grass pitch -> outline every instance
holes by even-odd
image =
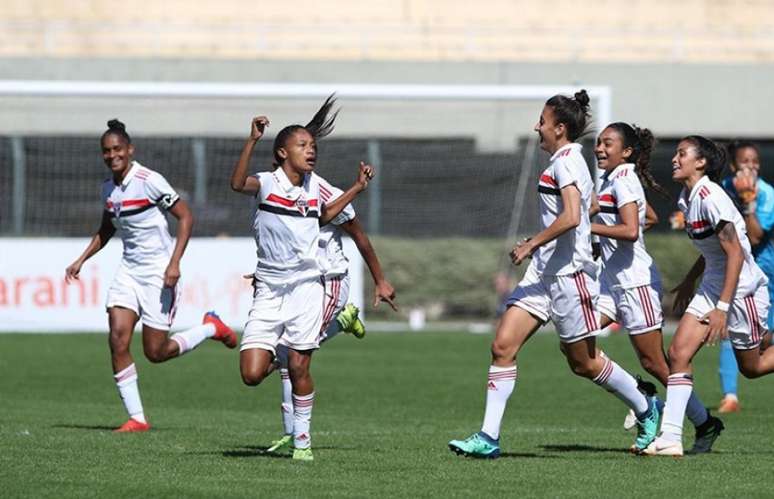
[[[0,494],[4,497],[483,497],[772,497],[768,476],[774,467],[772,393],[774,378],[739,382],[744,412],[724,417],[726,429],[712,454],[681,459],[636,457],[626,454],[634,435],[621,430],[625,406],[592,383],[569,374],[553,334],[536,335],[520,356],[518,385],[507,409],[501,436],[503,456],[495,461],[476,461],[455,456],[446,449],[447,441],[478,431],[482,419],[490,337],[458,333],[370,334],[363,342],[347,336],[333,340],[317,354],[312,366],[317,385],[313,424],[314,463],[301,463],[262,452],[281,432],[279,412],[279,379],[274,377],[255,389],[242,386],[238,372],[238,354],[210,341],[186,357],[155,366],[140,357],[141,343],[134,341],[142,398],[153,430],[145,434],[116,435],[109,430],[127,419],[111,377],[106,336],[102,335],[0,335]],[[696,386],[703,401],[714,407],[720,397],[716,372],[717,350],[707,348],[697,358]],[[605,350],[629,371],[640,372],[626,336],[599,340]],[[685,443],[690,448],[694,432],[688,428]]]

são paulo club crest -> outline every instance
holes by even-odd
[[[300,198],[296,200],[296,206],[299,211],[302,215],[306,216],[306,215],[308,211],[309,204],[307,200],[303,198]]]
[[[117,217],[121,216],[120,215],[122,204],[121,202],[114,202],[112,206],[113,211],[115,216]]]

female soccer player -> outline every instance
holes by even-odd
[[[117,231],[123,243],[123,256],[117,273],[109,289],[106,303],[110,331],[109,338],[114,376],[121,397],[130,419],[115,431],[122,432],[138,432],[150,430],[150,426],[145,417],[139,393],[137,372],[130,350],[133,331],[138,320],[142,321],[143,346],[146,357],[153,363],[163,362],[192,350],[207,338],[213,338],[234,349],[237,337],[212,311],[204,315],[203,325],[167,337],[173,322],[179,295],[180,262],[191,234],[193,219],[187,203],[183,201],[162,175],[133,160],[134,147],[123,123],[111,119],[101,138],[103,159],[112,174],[102,185],[103,212],[101,226],[81,256],[66,269],[66,281],[77,279],[84,262],[103,248]],[[165,212],[169,212],[178,219],[177,237],[174,242],[169,233]]]
[[[321,226],[330,222],[366,187],[373,174],[373,168],[361,161],[357,181],[337,199],[327,204],[321,201],[321,179],[313,173],[317,155],[316,140],[326,136],[333,130],[336,113],[328,117],[334,100],[330,96],[307,125],[293,125],[283,128],[275,138],[273,148],[275,170],[248,176],[248,168],[251,154],[269,122],[264,115],[253,119],[250,133],[231,175],[231,186],[234,191],[257,196],[258,204],[254,224],[258,260],[255,274],[253,302],[242,338],[240,358],[240,369],[244,384],[257,386],[270,372],[278,343],[289,346],[289,374],[293,389],[294,427],[294,459],[313,460],[309,430],[314,396],[314,385],[309,370],[313,351],[319,347],[319,338],[323,317],[324,285],[317,255]]]
[[[591,233],[600,236],[602,269],[600,280],[601,292],[597,307],[602,314],[602,328],[617,320],[629,333],[631,342],[643,368],[666,386],[669,370],[662,343],[661,279],[655,264],[646,249],[643,234],[646,224],[646,200],[643,184],[668,198],[666,191],[656,183],[649,171],[650,156],[655,140],[650,131],[621,122],[609,124],[598,137],[595,151],[599,168],[605,171],[598,197],[599,210],[598,223],[591,223]],[[722,422],[710,414],[692,391],[688,404],[688,416],[696,428],[696,437],[693,452],[708,452],[723,428]]]
[[[725,191],[715,182],[725,165],[725,152],[713,142],[701,136],[688,136],[680,141],[673,159],[673,179],[684,185],[678,200],[678,206],[685,216],[686,230],[701,255],[677,290],[675,309],[683,309],[693,293],[695,279],[703,273],[702,281],[680,322],[669,349],[670,374],[668,378],[666,403],[659,437],[644,450],[647,455],[683,456],[682,425],[688,399],[693,388],[692,358],[705,343],[714,344],[720,339],[730,338],[740,370],[748,378],[759,377],[774,371],[774,348],[760,353],[761,340],[766,331],[766,319],[769,308],[766,277],[753,259],[744,221]]]
[[[351,333],[358,338],[364,338],[365,328],[358,317],[359,310],[352,304],[347,304],[350,289],[349,262],[343,250],[342,232],[346,232],[352,238],[368,267],[374,281],[374,308],[382,301],[386,302],[397,312],[394,288],[385,278],[378,258],[352,206],[348,204],[343,211],[330,223],[321,228],[318,254],[323,270],[325,285],[325,297],[323,305],[323,322],[320,333],[320,346],[341,332]],[[288,370],[288,347],[281,344],[276,347],[282,386],[281,412],[284,430],[284,434],[280,439],[273,441],[267,452],[276,452],[290,445],[292,441],[294,422],[292,394],[292,385]],[[339,197],[343,192],[337,188],[321,181],[320,190],[322,202],[327,203]]]
[[[584,132],[588,117],[589,96],[582,90],[572,98],[558,95],[547,100],[535,129],[539,136],[541,147],[551,154],[550,164],[540,177],[538,189],[543,230],[533,237],[516,246],[511,253],[513,262],[518,265],[531,256],[532,260],[525,275],[508,300],[508,308],[500,320],[492,347],[492,364],[489,370],[486,409],[482,429],[465,440],[452,440],[448,445],[453,452],[467,456],[493,458],[499,456],[499,429],[506,404],[514,388],[517,375],[516,358],[520,349],[539,327],[551,318],[557,330],[563,351],[573,372],[593,381],[623,400],[637,414],[639,431],[636,446],[643,449],[654,439],[659,420],[654,400],[649,400],[638,390],[636,380],[595,347],[595,336],[599,329],[598,317],[594,307],[599,288],[591,252],[589,211],[593,190],[593,182],[581,153],[581,145],[575,142]]]
[[[752,254],[757,264],[769,279],[768,290],[770,301],[774,299],[774,245],[771,240],[772,232],[774,228],[774,188],[759,177],[760,163],[760,154],[756,143],[743,140],[734,140],[728,146],[731,174],[723,179],[721,184],[742,214],[752,248]],[[730,341],[724,339],[721,344],[719,373],[724,396],[718,408],[718,412],[736,412],[740,410],[737,392],[737,382],[738,368]],[[774,308],[770,308],[767,323],[770,332],[774,327]]]

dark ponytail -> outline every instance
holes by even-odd
[[[645,187],[658,193],[667,199],[671,198],[668,192],[656,182],[649,168],[650,158],[656,142],[655,138],[651,131],[646,128],[642,128],[622,122],[616,122],[611,124],[607,127],[616,131],[622,139],[624,148],[632,148],[632,153],[628,161],[635,164],[635,170],[641,182]]]
[[[329,116],[332,108],[336,101],[335,94],[331,94],[315,114],[310,122],[304,126],[296,124],[287,126],[280,131],[275,138],[273,145],[274,167],[278,166],[282,163],[282,159],[278,153],[279,149],[285,147],[287,141],[293,134],[299,130],[305,130],[316,140],[327,136],[334,131],[334,123],[340,110],[336,110],[333,114]]]
[[[695,146],[698,157],[706,160],[706,165],[704,170],[705,174],[714,182],[719,182],[722,174],[727,164],[727,158],[725,149],[709,139],[702,136],[693,135],[685,137],[680,140],[688,142]]]
[[[574,94],[573,98],[562,95],[556,95],[547,100],[546,105],[552,107],[556,123],[563,123],[567,128],[567,136],[569,140],[573,142],[590,131],[587,128],[590,116],[590,99],[585,88]]]
[[[105,139],[106,136],[112,134],[116,135],[120,137],[128,144],[132,143],[131,139],[129,135],[126,131],[126,125],[118,119],[112,119],[107,122],[108,129],[103,133],[101,137],[101,141]]]

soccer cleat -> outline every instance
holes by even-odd
[[[633,448],[634,452],[638,453],[643,451],[656,439],[661,417],[658,407],[656,397],[649,397],[650,414],[642,420],[638,419],[636,423],[637,429],[637,436]]]
[[[500,453],[499,440],[493,439],[483,432],[478,432],[463,440],[453,440],[448,443],[449,449],[456,454],[466,457],[470,457],[488,459],[493,459],[499,457]]]
[[[708,414],[708,419],[703,424],[696,428],[696,432],[694,446],[687,452],[690,454],[694,454],[707,453],[711,452],[712,446],[720,434],[725,428],[723,423],[720,419]]]
[[[286,448],[289,450],[293,440],[292,435],[285,435],[277,440],[272,441],[271,446],[266,449],[266,453],[274,453],[278,451],[283,450]]]
[[[336,319],[341,328],[342,332],[354,334],[352,335],[361,340],[366,334],[365,326],[359,318],[359,309],[353,303],[348,303],[337,316]]]
[[[648,398],[656,396],[657,392],[656,386],[652,383],[644,380],[638,375],[634,378],[636,378],[638,390]],[[629,431],[635,428],[637,421],[634,411],[630,409],[625,418],[623,425],[625,431]],[[659,412],[663,413],[664,404],[661,400],[657,399],[656,403]],[[632,449],[634,449],[633,445]]]
[[[238,342],[236,334],[224,323],[214,311],[209,311],[204,315],[202,323],[205,324],[213,324],[215,327],[215,333],[212,339],[223,343],[227,347],[231,349],[235,348]]]
[[[144,432],[149,431],[151,427],[149,423],[146,422],[144,423],[131,418],[118,428],[112,431],[117,433],[121,433]]]
[[[313,453],[311,448],[303,448],[301,449],[297,448],[293,450],[292,459],[296,460],[305,461],[314,461]]]
[[[662,456],[683,457],[683,447],[681,442],[679,442],[664,440],[660,437],[651,442],[641,453],[642,454],[650,456]]]
[[[725,396],[721,401],[717,409],[718,413],[727,413],[740,412],[741,407],[737,398],[732,396]]]

